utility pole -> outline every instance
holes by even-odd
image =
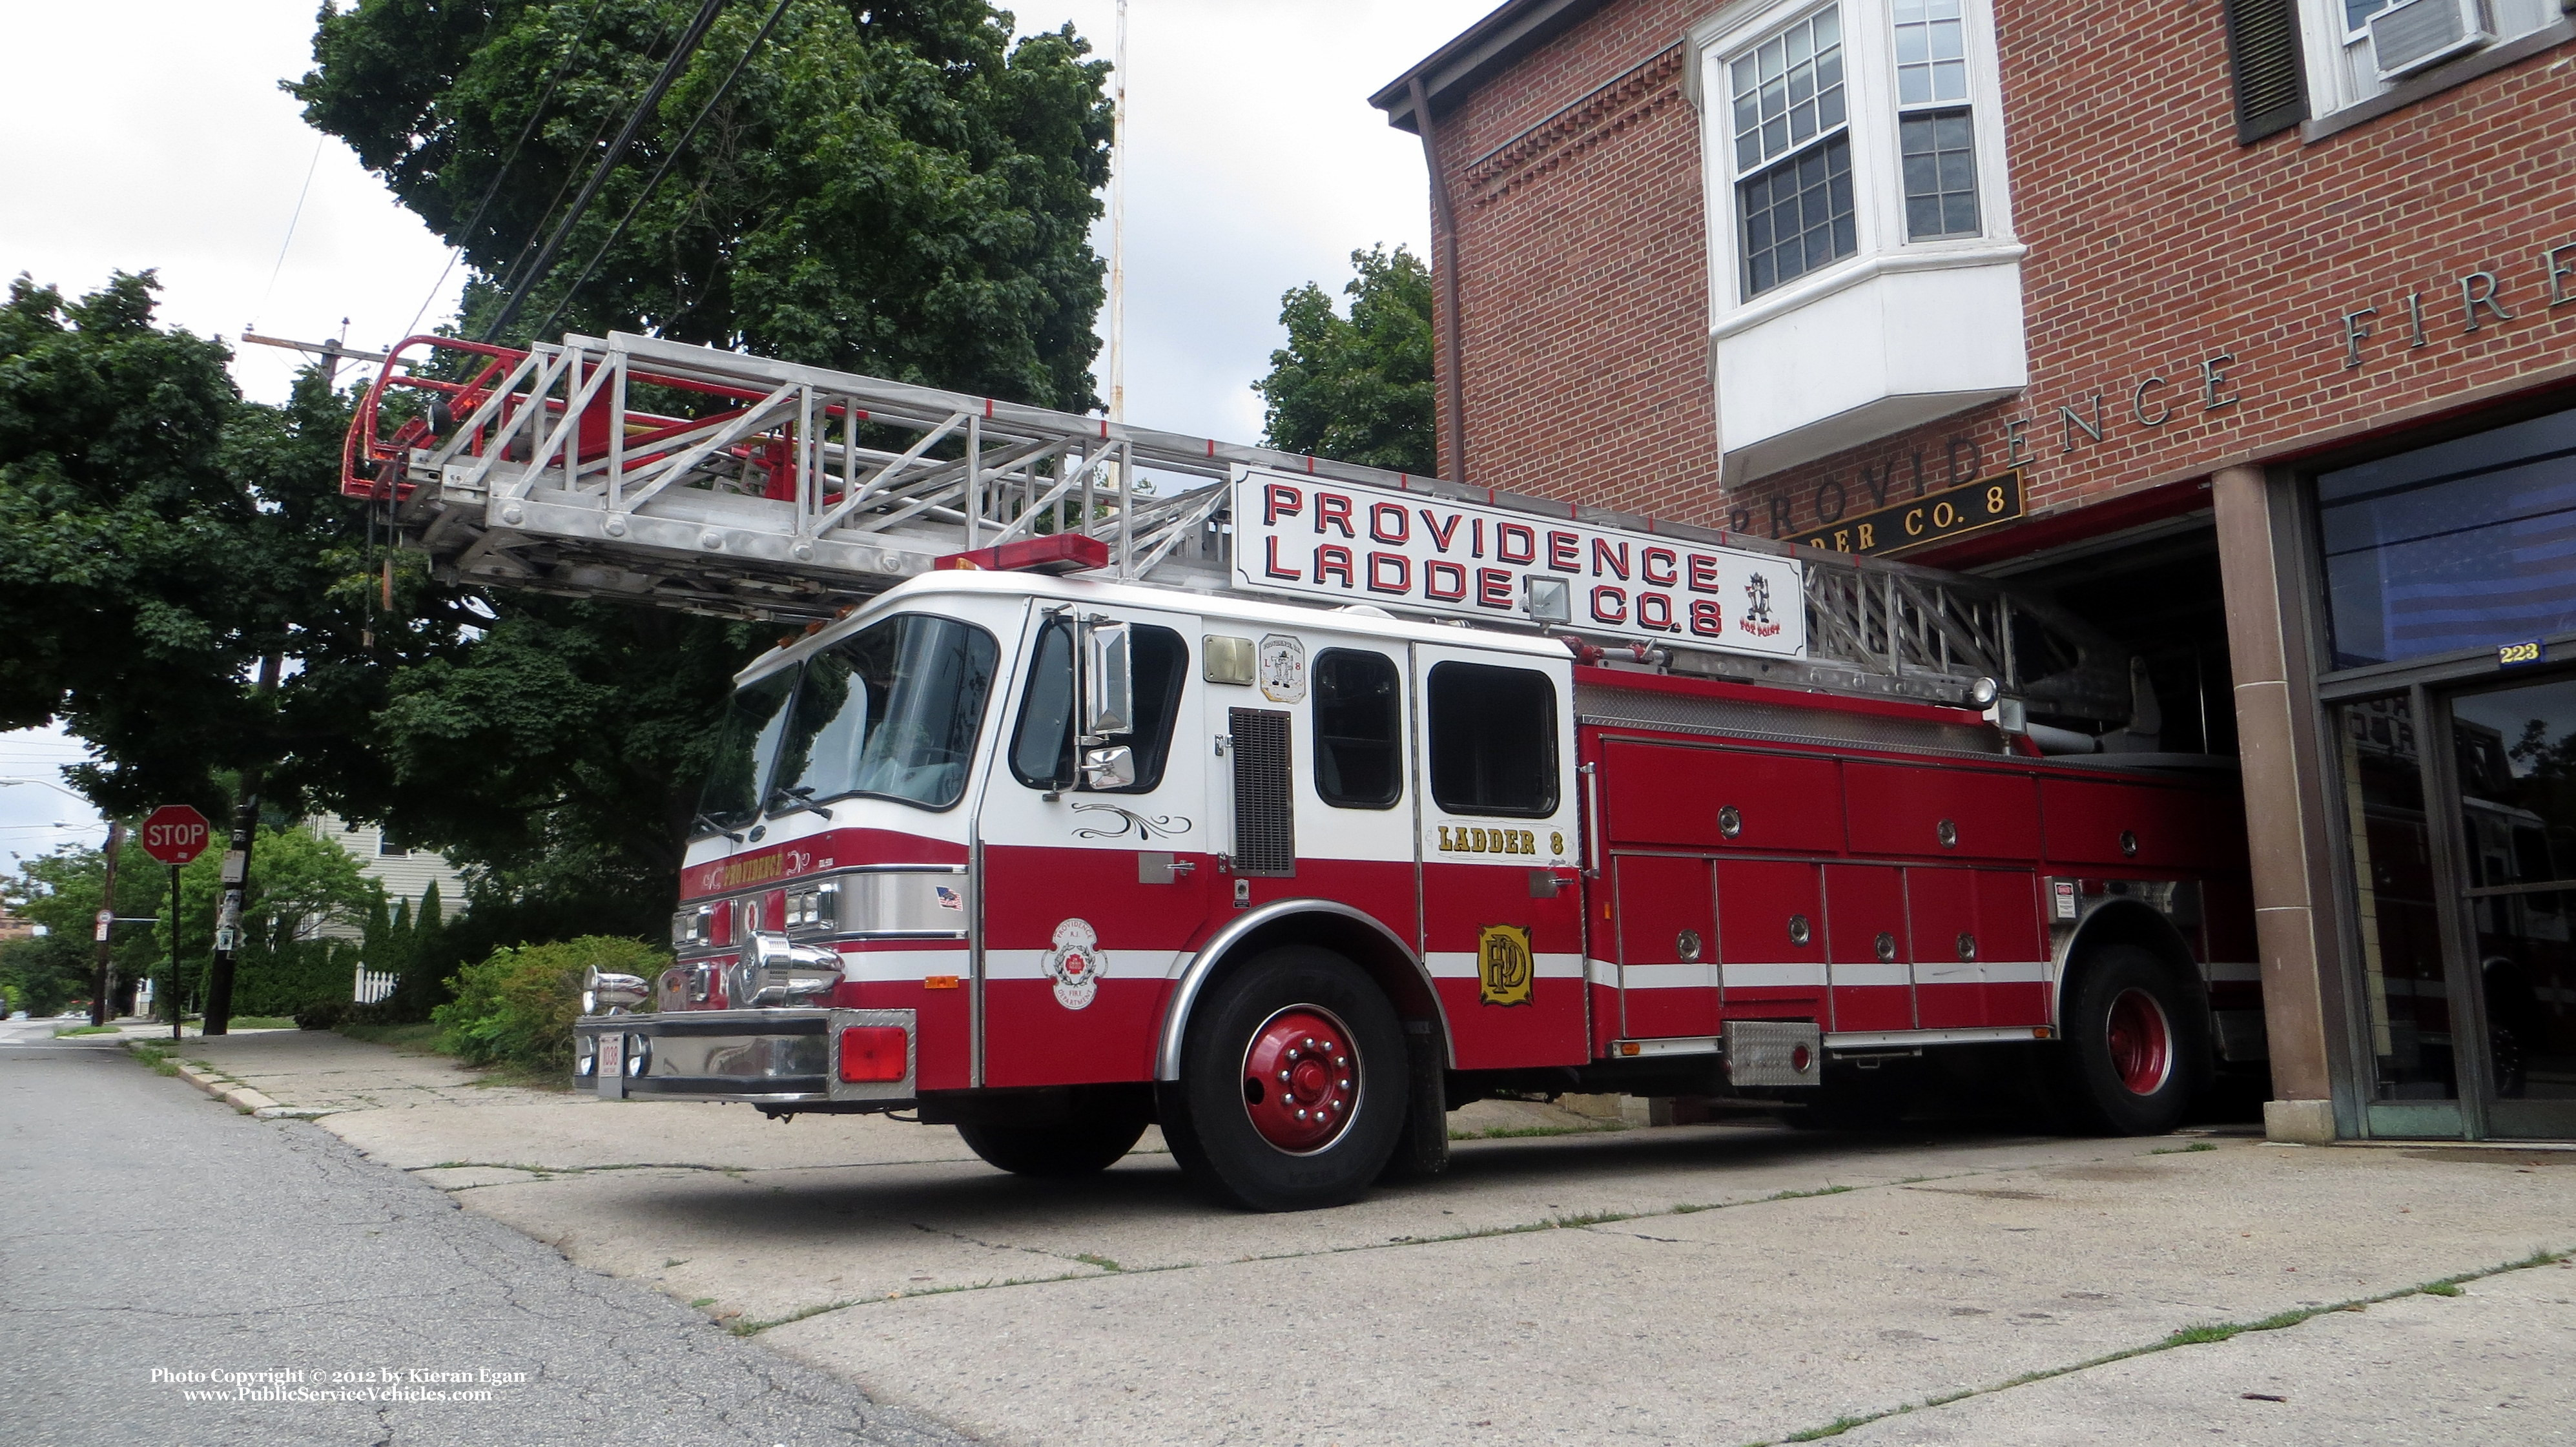
[[[1127,47],[1127,0],[1117,0],[1113,67],[1110,208],[1111,234],[1109,284],[1108,288],[1110,372],[1107,417],[1114,422],[1124,421],[1124,222]]]
[[[111,927],[116,913],[118,865],[124,841],[123,823],[110,817],[105,847],[104,886],[95,937],[95,963],[90,1021],[93,1026],[103,1026],[109,1022],[115,984],[112,961]]]
[[[249,887],[249,865],[258,822],[260,791],[264,781],[264,766],[252,762],[241,769],[239,791],[221,871],[221,893],[215,932],[214,951],[201,1030],[205,1036],[227,1035],[228,1031],[242,912]],[[270,654],[262,660],[257,687],[262,694],[276,690],[282,669],[282,655]]]

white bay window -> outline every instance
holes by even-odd
[[[1695,27],[1710,212],[1712,358],[1727,479],[1752,478],[2008,395],[2026,385],[2017,245],[2011,232],[1990,15],[1983,0],[1741,0]]]

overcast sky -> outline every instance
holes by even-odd
[[[159,269],[165,323],[236,339],[244,329],[306,340],[338,335],[369,348],[445,318],[461,281],[442,246],[336,143],[320,142],[276,84],[307,69],[314,0],[126,0],[126,4],[8,5],[0,88],[0,275],[26,274],[76,295],[118,270]],[[1249,384],[1268,369],[1281,292],[1311,279],[1338,291],[1351,249],[1385,241],[1427,252],[1428,212],[1419,142],[1390,128],[1365,98],[1493,7],[1485,0],[1130,0],[1127,416],[1139,424],[1255,442],[1262,416]],[[66,835],[41,825],[91,814],[47,788],[0,786],[0,856],[41,853]],[[1111,50],[1115,0],[1043,0],[1014,8],[1022,34],[1073,23],[1105,58]],[[0,778],[43,777],[78,749],[55,735],[0,735]],[[236,380],[253,398],[283,398],[296,355],[237,343]]]

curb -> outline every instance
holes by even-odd
[[[204,1073],[185,1063],[173,1060],[169,1062],[175,1069],[179,1078],[221,1102],[232,1106],[240,1113],[263,1119],[312,1119],[332,1112],[320,1109],[286,1106],[255,1089]]]

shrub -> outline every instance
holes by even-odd
[[[468,1064],[506,1063],[542,1073],[568,1073],[572,1060],[572,1022],[579,1012],[580,983],[588,968],[655,979],[671,959],[636,940],[587,935],[569,941],[497,949],[481,962],[464,966],[449,982],[455,997],[432,1013],[441,1030],[439,1046]]]

